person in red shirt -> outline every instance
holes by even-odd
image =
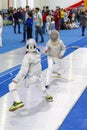
[[[45,10],[44,10],[42,16],[43,22],[42,31],[44,35],[46,31],[46,20],[47,14]]]
[[[58,32],[60,29],[60,8],[57,8],[55,12],[54,10],[54,18],[55,24],[55,28]]]

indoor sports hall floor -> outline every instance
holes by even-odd
[[[19,70],[22,59],[25,53],[25,43],[21,43],[22,38],[22,34],[13,34],[13,30],[12,26],[5,26],[3,32],[3,48],[0,48],[0,130],[87,130],[87,47],[87,31],[86,29],[86,34],[83,38],[81,35],[81,28],[72,30],[61,30],[60,32],[60,36],[61,38],[64,42],[67,47],[67,49],[63,59],[62,60],[65,66],[61,78],[56,77],[52,76],[52,83],[50,87],[47,91],[53,95],[54,99],[54,101],[50,103],[46,102],[43,95],[39,90],[39,89],[35,87],[31,88],[26,88],[22,86],[18,89],[20,94],[20,96],[25,105],[24,107],[14,112],[9,112],[8,110],[11,105],[12,105],[13,101],[12,95],[8,92],[8,85]],[[49,38],[49,36],[45,34],[45,42],[42,44],[38,43],[38,46],[45,46],[46,42]],[[42,72],[46,74],[46,70]],[[80,48],[75,48],[75,46],[79,47]],[[22,84],[24,83],[20,83],[20,85]]]

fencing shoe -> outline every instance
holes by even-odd
[[[49,95],[46,96],[46,101],[51,102],[53,102],[53,97]]]
[[[51,86],[49,85],[45,85],[45,89],[46,87],[47,89]]]
[[[23,107],[24,105],[22,101],[20,102],[14,102],[10,108],[9,107],[9,111],[14,111],[18,109]]]

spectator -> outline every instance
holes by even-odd
[[[27,39],[32,38],[32,31],[33,21],[32,12],[29,12],[28,14],[28,18],[25,23],[26,23],[27,31]]]
[[[80,24],[82,28],[82,36],[86,35],[85,34],[85,29],[87,25],[86,26],[87,22],[87,17],[85,12],[82,12],[81,19],[81,23]]]
[[[38,41],[38,35],[39,33],[41,37],[41,41],[39,42],[43,43],[44,41],[42,30],[43,23],[42,18],[42,14],[41,16],[40,10],[37,6],[35,9],[35,14],[36,12],[35,17],[35,38],[37,43]]]
[[[51,16],[50,11],[47,12],[46,23],[46,29],[48,34],[50,34],[51,30],[52,30],[51,25],[52,27],[52,14]]]
[[[60,7],[58,7],[54,13],[54,18],[55,24],[55,28],[58,32],[60,29]]]
[[[25,21],[26,21],[28,17],[28,13],[30,12],[30,8],[27,4],[26,9],[23,14],[23,40],[20,42],[25,42],[26,40],[26,26]]]
[[[46,32],[46,20],[47,14],[46,10],[44,10],[42,16],[43,22],[42,31],[44,35]]]
[[[19,10],[14,9],[13,13],[13,17],[14,29],[14,33],[16,33],[16,27],[18,24],[18,33],[20,34],[21,33],[20,30],[20,14]]]

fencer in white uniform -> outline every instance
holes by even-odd
[[[60,40],[59,32],[56,30],[52,30],[50,34],[50,38],[47,43],[46,46],[46,50],[45,50],[48,56],[48,67],[46,77],[46,88],[48,88],[50,84],[51,80],[50,82],[51,78],[50,79],[52,72],[59,74],[61,74],[61,70],[65,69],[63,68],[64,66],[61,59],[62,59],[63,56],[66,50],[66,48],[62,40]]]
[[[9,111],[15,111],[15,110],[24,106],[23,102],[20,100],[19,95],[17,89],[17,84],[24,79],[26,80],[27,78],[27,85],[35,85],[41,89],[41,90],[45,95],[45,97],[48,102],[53,101],[53,97],[48,94],[47,95],[46,89],[44,85],[43,80],[41,68],[40,53],[37,51],[36,42],[35,40],[31,38],[32,39],[27,40],[26,47],[26,53],[23,59],[21,67],[19,73],[17,75],[12,81],[9,85],[9,89],[12,94],[14,98],[14,102],[10,108],[9,107]]]
[[[2,36],[3,24],[3,20],[1,10],[0,13],[0,47],[2,47]]]

